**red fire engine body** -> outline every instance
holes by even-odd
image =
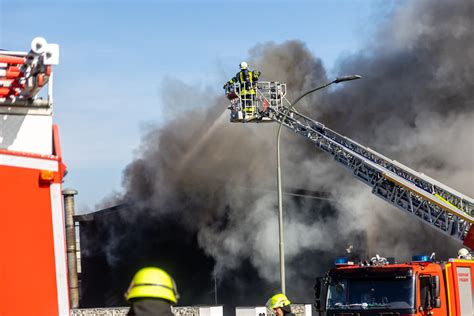
[[[48,44],[41,38],[33,40],[31,52],[0,51],[0,208],[2,217],[0,223],[0,316],[40,315],[45,316],[59,315],[64,316],[69,315],[69,304],[63,204],[61,184],[66,170],[62,160],[58,129],[52,122],[53,109],[52,104],[52,65],[57,64],[59,51],[56,44]],[[47,97],[39,96],[43,87],[48,88]]]
[[[389,263],[383,258],[373,258],[370,263],[360,264],[353,264],[341,258],[343,262],[337,262],[335,267],[323,278],[319,278],[315,288],[316,292],[316,307],[320,314],[330,316],[383,315],[407,315],[461,316],[474,315],[473,295],[474,277],[473,273],[474,261],[462,259],[451,259],[447,262],[435,262],[426,256],[415,256],[411,262],[401,264]]]

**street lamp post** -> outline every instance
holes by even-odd
[[[291,109],[304,97],[309,94],[333,84],[341,82],[355,80],[362,77],[354,74],[353,76],[347,76],[339,77],[334,80],[316,88],[310,90],[306,92],[297,98],[293,103],[288,106],[286,111],[280,123],[279,128],[277,134],[277,176],[278,198],[278,209],[279,231],[279,244],[280,266],[281,293],[286,294],[285,273],[284,245],[283,228],[283,220],[282,197],[281,170],[280,155],[280,136],[283,123]]]

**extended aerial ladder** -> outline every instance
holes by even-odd
[[[258,82],[256,86],[256,94],[246,99],[238,93],[242,87],[237,83],[226,89],[226,94],[230,102],[231,122],[253,122],[276,121],[298,134],[304,136],[314,144],[350,170],[356,178],[372,187],[372,193],[376,195],[402,210],[411,214],[441,232],[461,242],[469,248],[474,249],[474,203],[473,199],[447,186],[394,160],[388,158],[368,147],[363,146],[345,136],[341,135],[322,124],[300,113],[293,107],[286,97],[286,84],[277,82]]]

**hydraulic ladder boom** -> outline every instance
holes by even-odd
[[[286,85],[276,82],[258,82],[257,87],[257,94],[252,106],[258,110],[257,116],[265,117],[282,124],[289,129],[305,137],[336,160],[351,170],[354,176],[371,187],[373,193],[400,209],[409,213],[445,234],[454,238],[470,248],[474,248],[474,202],[472,198],[468,197],[441,183],[398,162],[388,158],[367,147],[361,145],[345,136],[341,135],[322,124],[296,111],[281,91],[286,92]]]

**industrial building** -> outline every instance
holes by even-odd
[[[189,231],[180,221],[179,217],[169,213],[165,216],[144,216],[147,212],[134,213],[137,207],[132,203],[125,203],[88,214],[75,216],[75,220],[79,228],[81,265],[80,282],[80,308],[126,306],[123,294],[126,290],[133,275],[140,267],[147,265],[161,266],[175,278],[180,296],[179,305],[223,305],[225,313],[233,313],[236,306],[258,306],[263,304],[274,291],[278,289],[278,285],[269,283],[260,277],[257,271],[249,261],[244,261],[239,268],[221,275],[214,275],[215,260],[204,252],[199,246],[196,232]],[[311,203],[315,208],[325,210],[314,215],[315,219],[319,216],[334,216],[334,210],[327,201],[329,195],[319,192],[307,192],[295,190],[292,199],[298,203]],[[311,289],[317,272],[308,279],[308,289]],[[308,253],[313,258],[324,256],[324,253]],[[289,291],[298,286],[289,284]],[[363,245],[364,237],[359,235],[359,239]],[[341,249],[345,245],[345,241],[341,239]]]

